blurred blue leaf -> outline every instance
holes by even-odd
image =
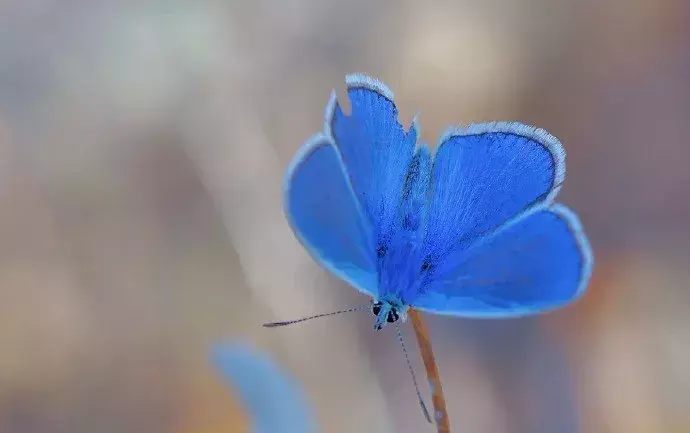
[[[223,375],[240,399],[252,421],[252,431],[256,433],[308,433],[317,432],[316,423],[311,409],[298,383],[278,365],[265,355],[245,344],[221,344],[213,350],[212,357],[214,365]]]

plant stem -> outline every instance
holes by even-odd
[[[423,320],[421,313],[411,308],[408,313],[412,323],[417,339],[418,344],[425,367],[428,380],[431,390],[434,413],[432,416],[436,423],[438,433],[450,433],[449,420],[441,383],[427,328]]]

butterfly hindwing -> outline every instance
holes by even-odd
[[[442,259],[433,270],[433,276],[424,293],[414,300],[414,308],[440,314],[468,317],[504,317],[519,316],[551,310],[576,300],[584,291],[588,282],[593,264],[591,249],[576,215],[563,205],[538,206],[508,222],[488,236],[476,240],[474,244],[463,250],[457,250]]]
[[[361,208],[350,186],[348,177],[339,154],[329,137],[320,133],[307,142],[296,156],[287,172],[284,190],[284,210],[295,234],[316,261],[333,273],[366,294],[373,296],[377,293],[377,282],[373,240],[369,221],[363,216]]]

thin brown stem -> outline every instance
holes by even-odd
[[[431,389],[434,412],[433,417],[436,423],[438,433],[450,433],[449,420],[437,365],[435,359],[432,348],[428,331],[420,312],[410,308],[408,313],[410,318],[417,338],[418,344],[425,367],[427,376]]]

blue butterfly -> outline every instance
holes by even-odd
[[[305,143],[287,170],[284,188],[284,211],[295,235],[317,263],[373,299],[377,330],[405,315],[409,307],[436,314],[481,318],[515,317],[548,311],[575,301],[585,292],[593,266],[593,254],[577,216],[565,206],[553,202],[565,178],[565,152],[560,142],[546,131],[515,122],[497,122],[450,128],[442,135],[434,157],[425,143],[418,143],[419,128],[415,119],[407,132],[399,122],[392,91],[380,81],[357,73],[345,77],[352,111],[349,116],[342,112],[334,90],[327,106],[324,130]]]
[[[284,188],[284,211],[295,235],[317,263],[373,299],[369,306],[376,317],[375,330],[405,318],[409,308],[444,315],[481,318],[506,318],[545,312],[573,302],[585,292],[593,267],[593,254],[577,216],[565,206],[553,202],[565,178],[565,152],[560,142],[544,130],[513,122],[497,122],[450,128],[441,137],[434,157],[426,144],[418,142],[419,130],[416,119],[407,131],[400,125],[392,91],[376,79],[357,74],[345,77],[351,106],[350,116],[342,111],[334,91],[326,108],[324,131],[307,140],[287,169]],[[265,326],[280,326],[366,307],[361,307]]]

